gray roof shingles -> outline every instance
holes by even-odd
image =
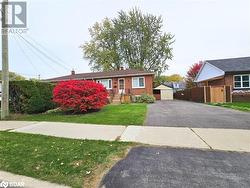
[[[239,58],[222,59],[214,60],[209,60],[205,61],[224,71],[225,72],[245,72],[250,71],[250,57],[241,57]]]
[[[153,72],[138,70],[131,69],[127,69],[125,70],[111,71],[101,72],[83,73],[59,77],[43,80],[46,81],[53,82],[71,80],[76,80],[89,79],[93,79],[110,78],[119,77],[134,76],[151,75],[155,74]]]

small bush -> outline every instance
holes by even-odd
[[[26,80],[22,81],[11,81],[10,84],[10,108],[12,112],[17,113],[30,113],[28,114],[39,113],[44,112],[55,107],[55,105],[52,100],[52,98],[53,84],[40,82],[36,81],[31,81]]]
[[[53,114],[63,112],[61,108],[53,108],[55,109],[51,109],[45,112],[44,114]]]
[[[101,84],[91,81],[81,80],[83,81],[74,80],[70,80],[72,81],[61,82],[55,86],[53,93],[53,101],[58,104],[61,109],[67,111],[73,111],[74,113],[79,112],[85,112],[89,110],[96,110],[100,109],[105,105],[107,104],[108,100],[108,93],[105,87]]]
[[[136,103],[154,103],[155,101],[155,100],[154,96],[149,95],[145,94],[140,95],[142,96],[136,96],[134,100],[135,100]]]

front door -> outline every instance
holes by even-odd
[[[123,93],[124,95],[125,91],[125,79],[124,78],[120,78],[119,80],[118,78],[118,88],[119,94]]]

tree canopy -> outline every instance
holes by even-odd
[[[101,23],[95,23],[89,30],[91,39],[80,47],[83,49],[84,57],[90,61],[89,65],[93,71],[119,70],[122,67],[134,69],[148,70],[155,72],[159,75],[168,68],[167,61],[173,57],[172,52],[173,34],[162,32],[163,20],[161,16],[156,16],[149,14],[144,14],[138,9],[135,8],[127,12],[119,11],[117,17],[112,19],[105,18]]]
[[[9,79],[10,81],[14,81],[25,80],[25,77],[22,76],[18,74],[13,72],[9,72]],[[2,77],[2,71],[0,71],[0,80]]]
[[[154,83],[154,87],[160,86],[159,85],[164,83],[167,82],[177,82],[185,80],[183,79],[185,78],[178,74],[173,74],[171,75],[163,75],[155,77]]]
[[[200,62],[193,64],[189,69],[187,73],[186,80],[186,86],[187,88],[191,88],[197,86],[197,85],[194,81],[199,71],[202,66],[203,62],[201,60]]]

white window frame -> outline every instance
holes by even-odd
[[[238,75],[234,75],[233,84],[234,88],[237,89],[245,89],[250,88],[250,74],[242,74]],[[243,76],[249,76],[249,87],[243,87]],[[240,82],[241,84],[241,86],[239,87],[235,87],[235,82]],[[235,78],[236,76],[240,76],[241,77],[241,81],[236,81]]]
[[[132,77],[132,88],[145,88],[145,77]],[[144,86],[139,86],[139,82],[140,78],[144,78],[143,79]],[[134,86],[134,79],[138,79],[138,86]]]
[[[105,87],[106,87],[106,89],[113,89],[112,88],[112,79],[101,79],[95,81],[98,83],[100,83]],[[109,84],[109,80],[111,83],[111,87],[108,87],[108,88],[105,86],[103,85],[103,81],[105,81],[103,80],[108,81],[108,86]]]

